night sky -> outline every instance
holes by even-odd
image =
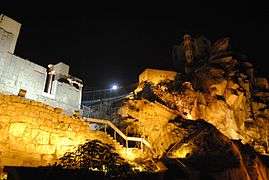
[[[226,1],[220,1],[215,4],[205,4],[197,1],[182,3],[158,4],[140,4],[134,1],[124,4],[107,4],[103,2],[96,4],[82,4],[78,1],[65,2],[61,4],[50,3],[42,4],[25,3],[19,5],[18,1],[1,2],[0,12],[20,22],[22,26],[15,53],[19,56],[46,67],[50,63],[55,64],[60,61],[70,65],[71,74],[82,79],[86,89],[98,89],[109,88],[112,83],[117,83],[124,86],[136,83],[139,75],[146,67],[173,70],[174,66],[171,56],[170,50],[182,37],[185,32],[195,36],[202,34],[213,41],[226,36],[230,37],[233,49],[245,53],[261,72],[266,72],[269,66],[269,59],[267,55],[269,50],[269,9],[263,4],[247,4],[245,0],[237,4]]]

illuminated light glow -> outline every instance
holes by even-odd
[[[184,158],[188,155],[186,154],[190,154],[192,151],[192,149],[189,145],[188,147],[186,144],[184,145],[179,149],[172,154],[174,158]]]
[[[146,170],[144,168],[144,167],[134,162],[135,159],[140,158],[143,156],[140,150],[135,149],[131,148],[125,148],[118,151],[118,152],[121,156],[123,158],[127,160],[128,162],[129,163],[135,167],[132,167],[133,170],[137,170],[141,172]]]
[[[114,84],[115,85],[112,85],[111,89],[113,90],[117,90],[118,88],[118,86]]]
[[[141,172],[145,170],[144,169],[142,166],[136,166],[131,169],[136,170],[137,170]]]
[[[129,149],[123,149],[121,153],[124,158],[130,161],[132,161],[136,159],[138,157],[140,157],[140,154],[139,154],[131,149],[132,148],[127,148]]]
[[[187,114],[186,118],[189,119],[193,120],[191,119],[193,119],[191,115],[192,114]]]

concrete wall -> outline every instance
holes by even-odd
[[[44,88],[46,77],[46,69],[43,67],[33,63],[29,61],[16,56],[9,53],[0,53],[0,91],[14,94],[18,94],[19,90],[19,89],[23,89],[27,90],[26,98],[35,99],[37,96],[37,94],[42,94]]]
[[[77,90],[72,84],[73,82],[69,84],[61,83],[57,81],[59,79],[63,77],[68,79],[69,66],[63,63],[59,63],[53,66],[55,73],[55,79],[52,83],[53,88],[52,93],[44,93],[47,75],[47,69],[29,61],[13,55],[15,48],[21,25],[21,24],[4,15],[0,15],[0,92],[9,94],[13,94],[17,95],[20,89],[27,90],[26,97],[27,98],[40,101],[46,103],[55,107],[59,107],[64,109],[67,113],[72,114],[76,110],[80,110],[82,87],[82,82],[77,83],[81,86]]]
[[[0,94],[0,136],[1,134],[0,143],[0,169],[4,166],[32,166],[47,165],[54,162],[66,152],[68,151],[72,151],[80,144],[84,143],[88,139],[98,139],[107,143],[113,143],[103,132],[90,131],[88,123],[79,118],[71,117],[63,114],[61,109],[51,107],[42,103],[23,98],[17,96]]]
[[[139,76],[139,83],[144,82],[142,81],[147,81],[153,83],[155,85],[164,80],[174,80],[176,76],[176,72],[172,71],[167,71],[155,69],[145,69]]]
[[[7,32],[7,33],[12,35],[12,39],[10,36],[9,41],[6,41],[5,44],[7,45],[5,50],[13,54],[14,52],[17,41],[19,34],[21,26],[21,24],[10,18],[2,14],[0,16],[0,28],[1,28]]]
[[[69,84],[63,83],[55,80],[53,83],[52,93],[50,94],[44,92],[45,85],[47,73],[45,68],[29,61],[21,58],[9,53],[5,52],[0,52],[0,92],[4,93],[13,94],[17,95],[20,89],[24,89],[27,91],[26,98],[27,98],[39,101],[55,107],[59,107],[64,109],[66,113],[71,114],[76,110],[80,109],[81,98],[81,94],[82,90],[77,89],[73,86]]]
[[[42,102],[43,102],[52,106],[55,107],[63,108],[66,113],[68,114],[72,114],[75,110],[79,110],[80,109],[81,101],[81,95],[82,91],[68,84],[57,81],[54,81],[53,84],[52,94],[47,94],[49,93],[42,92],[42,94],[37,96],[36,100]]]
[[[6,51],[10,51],[10,49],[12,42],[14,38],[14,35],[6,31],[2,28],[0,26],[0,51],[4,52]]]

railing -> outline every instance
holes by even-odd
[[[141,146],[141,149],[143,149],[143,145],[144,145],[149,148],[151,149],[151,146],[148,141],[143,138],[139,137],[129,137],[127,136],[111,122],[108,120],[97,119],[89,118],[84,118],[85,121],[92,123],[104,124],[105,126],[105,133],[106,131],[107,125],[111,127],[114,131],[114,139],[116,139],[116,133],[122,137],[126,142],[126,148],[128,148],[128,141],[131,141],[140,142]]]

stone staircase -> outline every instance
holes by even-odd
[[[121,144],[115,139],[110,135],[107,133],[108,138],[112,140],[115,145],[121,148],[124,148],[124,145]]]
[[[127,136],[121,131],[111,122],[107,120],[99,119],[87,118],[83,118],[86,122],[93,123],[101,124],[106,125],[105,127],[105,131],[106,137],[107,138],[112,141],[115,146],[116,149],[120,150],[124,150],[125,157],[130,158],[128,152],[129,150],[137,152],[134,154],[137,154],[138,149],[141,156],[144,156],[142,151],[146,148],[142,148],[144,147],[149,148],[149,151],[154,154],[152,150],[152,148],[148,141],[146,139],[139,137],[133,137]],[[162,161],[157,161],[159,162],[156,162],[157,171],[159,172],[163,172],[167,171],[167,167],[166,166]],[[140,142],[140,150],[137,148],[129,148],[128,145],[128,141],[131,141]],[[116,138],[115,140],[116,134],[120,135],[126,142],[125,145],[122,145]],[[106,131],[106,126],[108,126],[112,128],[114,131],[114,137],[112,136]]]

